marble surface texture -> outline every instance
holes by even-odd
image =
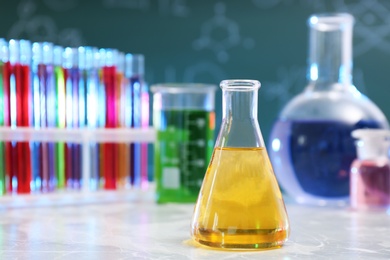
[[[79,193],[69,194],[18,196],[0,198],[0,259],[165,259],[307,259],[390,259],[390,212],[355,212],[345,208],[325,208],[301,206],[291,203],[286,203],[291,225],[291,235],[289,240],[282,248],[263,251],[230,251],[212,250],[199,246],[190,240],[189,227],[194,204],[174,204],[158,205],[154,203],[151,195],[146,193],[130,191],[119,192]]]

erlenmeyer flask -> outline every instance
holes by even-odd
[[[226,80],[221,82],[221,86],[223,93],[223,118],[221,127],[207,171],[201,188],[191,224],[191,234],[195,240],[204,245],[220,248],[243,249],[257,249],[281,246],[287,240],[289,233],[289,222],[281,193],[272,169],[260,130],[257,118],[257,95],[260,83],[254,80]]]

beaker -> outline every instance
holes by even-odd
[[[157,139],[154,145],[154,165],[157,199],[157,203],[174,202],[195,202],[198,195],[205,172],[213,149],[215,121],[214,107],[216,86],[204,84],[186,83],[157,84],[150,87],[153,94],[153,123],[154,127],[157,131]]]
[[[227,80],[220,82],[223,93],[223,116],[222,123],[214,149],[212,158],[209,164],[195,208],[191,225],[191,233],[193,238],[200,243],[207,246],[219,248],[244,249],[257,249],[279,247],[286,241],[289,235],[289,222],[283,199],[268,156],[264,143],[257,118],[257,106],[259,82],[254,80]]]
[[[366,96],[359,92],[352,82],[352,36],[354,19],[352,15],[344,13],[312,15],[308,20],[310,30],[309,45],[308,84],[304,91],[292,99],[283,109],[274,125],[270,139],[270,157],[274,167],[276,175],[284,191],[299,203],[305,204],[343,206],[348,205],[350,176],[349,171],[350,166],[356,155],[356,151],[351,133],[354,129],[367,128],[388,128],[388,122],[381,110]]]

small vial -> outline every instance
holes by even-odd
[[[358,139],[356,143],[357,151],[357,157],[353,162],[351,166],[350,187],[351,208],[358,210],[385,210],[390,208],[390,161],[389,157],[390,131],[386,130],[372,129],[360,129],[352,132],[352,136]]]

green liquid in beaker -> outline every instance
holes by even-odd
[[[161,203],[168,202],[195,202],[197,198],[209,161],[213,151],[214,141],[214,129],[215,119],[214,112],[198,110],[162,110],[161,112],[154,115],[154,124],[158,131],[157,136],[157,141],[155,145],[155,178],[157,186],[157,202]]]

